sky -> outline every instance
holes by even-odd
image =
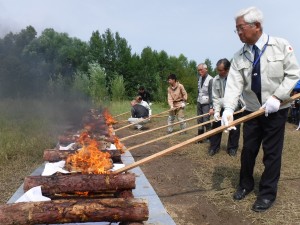
[[[300,0],[294,0],[211,0],[205,1],[195,0],[89,0],[0,0],[0,37],[2,38],[9,32],[17,33],[31,24],[40,35],[45,28],[52,28],[57,32],[66,32],[71,37],[75,37],[88,42],[93,32],[98,30],[102,35],[108,28],[114,33],[118,32],[120,36],[126,39],[131,48],[133,53],[140,54],[145,47],[150,47],[158,52],[164,50],[168,55],[177,57],[182,53],[189,61],[194,60],[198,64],[209,58],[214,66],[221,57],[231,59],[233,55],[242,45],[238,37],[234,32],[235,26],[234,18],[239,10],[252,6],[258,7],[264,13],[264,30],[267,34],[287,39],[294,49],[296,55],[300,62]]]

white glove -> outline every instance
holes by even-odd
[[[215,112],[214,115],[215,122],[217,122],[221,120],[220,115],[220,113],[219,112]]]
[[[181,104],[181,108],[185,108],[186,105],[185,102],[182,102]]]
[[[270,96],[265,103],[266,104],[263,104],[261,108],[264,109],[265,109],[265,116],[267,117],[269,113],[273,113],[278,111],[280,107],[280,101],[274,97],[272,96]]]
[[[221,124],[223,126],[228,126],[229,124],[229,123],[233,122],[233,110],[231,109],[225,109],[222,115]],[[227,130],[228,131],[233,129],[236,130],[236,127],[234,126],[230,126],[232,127],[228,127]]]

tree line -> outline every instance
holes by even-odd
[[[9,33],[0,39],[0,97],[21,98],[38,98],[42,97],[65,98],[72,96],[91,99],[95,104],[107,100],[127,100],[133,98],[136,94],[139,86],[144,86],[152,95],[154,101],[165,101],[167,85],[166,78],[168,74],[175,73],[181,83],[183,83],[189,95],[189,102],[195,102],[197,94],[197,65],[195,61],[190,61],[182,54],[178,57],[170,56],[164,51],[159,52],[148,47],[144,48],[140,54],[132,53],[131,48],[126,39],[108,29],[102,34],[97,31],[93,32],[87,43],[77,38],[72,38],[66,33],[59,33],[51,28],[44,29],[39,37],[33,26],[28,26],[17,33]],[[215,75],[210,59],[204,61],[208,65],[210,74]]]

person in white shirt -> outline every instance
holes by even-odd
[[[262,108],[265,110],[265,114],[244,122],[243,127],[243,147],[241,155],[241,162],[239,186],[233,196],[234,200],[238,201],[244,199],[254,188],[255,181],[253,175],[256,158],[262,145],[264,169],[259,184],[258,195],[251,209],[256,212],[261,212],[270,208],[276,200],[278,183],[280,176],[282,153],[283,149],[286,123],[290,104],[283,101],[290,99],[290,94],[300,77],[300,69],[294,52],[292,47],[287,40],[280,38],[270,36],[263,32],[263,15],[261,11],[255,7],[251,7],[239,11],[235,18],[236,27],[236,31],[241,41],[244,45],[234,56],[231,65],[227,80],[224,98],[224,111],[222,117],[222,124],[228,126],[233,120],[233,113],[238,103],[238,99],[242,93],[246,105],[245,116]]]

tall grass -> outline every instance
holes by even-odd
[[[0,203],[6,202],[11,195],[23,181],[24,177],[28,175],[39,165],[43,162],[43,153],[46,148],[54,148],[58,140],[57,136],[70,127],[74,120],[79,124],[82,117],[80,107],[87,107],[83,104],[79,104],[75,108],[72,102],[68,103],[56,101],[56,102],[31,100],[23,100],[2,99],[0,102],[0,163]]]

